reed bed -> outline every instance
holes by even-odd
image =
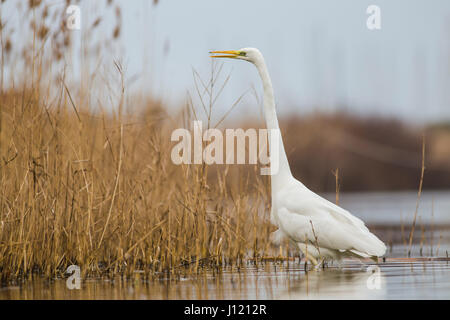
[[[68,266],[74,264],[80,266],[84,276],[97,276],[111,273],[131,275],[138,269],[148,276],[163,273],[196,272],[203,266],[239,265],[250,252],[253,257],[263,255],[268,246],[269,225],[265,222],[269,219],[261,208],[266,206],[267,182],[259,178],[250,183],[243,179],[234,184],[227,183],[232,171],[241,176],[239,167],[217,171],[212,179],[208,179],[208,167],[203,165],[190,165],[176,166],[171,163],[170,126],[165,122],[156,106],[150,104],[137,115],[120,117],[103,113],[75,112],[68,98],[55,108],[45,109],[45,96],[36,101],[33,92],[20,94],[5,94],[2,98],[0,189],[0,269],[2,281],[28,277],[35,273],[51,277],[62,276]]]
[[[160,104],[149,99],[138,101],[127,95],[124,67],[118,61],[102,64],[110,71],[101,73],[100,62],[101,48],[113,52],[114,40],[121,36],[121,9],[111,1],[106,1],[106,9],[112,10],[117,20],[109,40],[99,43],[95,34],[102,22],[101,17],[94,17],[93,21],[84,20],[81,32],[82,50],[78,52],[82,65],[80,86],[70,76],[70,63],[74,54],[72,34],[64,25],[65,13],[70,1],[58,7],[42,0],[16,4],[25,27],[18,31],[5,22],[4,6],[12,2],[2,1],[0,10],[1,62],[0,125],[0,279],[3,284],[40,275],[48,278],[63,277],[69,265],[79,265],[83,277],[113,276],[140,277],[176,276],[185,273],[199,272],[204,267],[239,266],[247,256],[258,258],[268,249],[267,196],[268,180],[258,177],[250,181],[248,168],[224,167],[220,170],[202,165],[175,166],[171,161],[170,131],[191,120],[192,115],[168,116]]]

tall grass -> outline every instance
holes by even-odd
[[[215,170],[202,165],[176,166],[171,163],[170,132],[184,121],[191,121],[191,116],[169,118],[158,103],[147,99],[140,109],[133,106],[134,100],[128,96],[124,78],[124,69],[119,62],[106,66],[112,70],[105,82],[94,81],[95,72],[87,70],[82,78],[83,86],[76,88],[66,76],[67,61],[58,65],[62,55],[72,52],[69,39],[56,49],[57,39],[71,36],[58,29],[53,32],[50,25],[40,34],[48,20],[44,1],[30,1],[22,14],[34,22],[30,42],[25,44],[32,54],[21,58],[17,55],[9,57],[8,71],[13,70],[13,59],[21,61],[21,81],[9,71],[10,78],[2,86],[0,104],[0,277],[3,284],[13,280],[25,279],[37,274],[50,278],[62,276],[69,265],[79,265],[83,276],[134,275],[138,269],[143,277],[197,272],[205,267],[238,266],[248,254],[254,258],[264,254],[268,247],[269,224],[263,215],[268,211],[260,209],[267,204],[267,179],[235,179],[246,175],[239,168],[226,168],[211,175],[208,171]],[[107,98],[99,103],[99,108],[92,108],[93,91]],[[2,28],[2,50],[9,37],[6,29]],[[117,93],[113,96],[110,82],[119,83]],[[90,55],[85,44],[83,55]],[[137,110],[132,113],[127,111],[130,106]],[[114,37],[121,33],[115,27]],[[93,22],[92,29],[96,28],[99,22]],[[61,71],[52,69],[61,66]]]
[[[99,275],[110,272],[119,272],[131,275],[134,270],[141,269],[148,275],[164,272],[176,273],[187,268],[193,272],[205,265],[220,266],[224,263],[239,264],[250,250],[257,256],[267,248],[268,228],[259,212],[266,202],[267,184],[259,178],[251,184],[242,178],[230,188],[228,181],[229,168],[215,173],[216,180],[208,179],[208,167],[201,165],[174,166],[170,159],[170,142],[171,122],[164,120],[163,112],[155,105],[149,102],[139,114],[122,116],[84,111],[82,106],[73,105],[66,91],[61,90],[60,104],[52,108],[44,107],[49,104],[44,95],[37,99],[34,92],[7,92],[2,95],[0,190],[0,267],[2,280],[30,276],[34,271],[50,277],[61,275],[68,265],[78,264],[85,275]]]

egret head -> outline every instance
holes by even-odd
[[[244,60],[248,61],[255,64],[256,63],[261,59],[262,59],[262,55],[258,49],[254,48],[244,48],[237,50],[215,51],[213,51],[209,52],[215,55],[211,55],[212,58],[228,58]]]

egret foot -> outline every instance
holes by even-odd
[[[314,264],[314,268],[316,271],[320,271],[321,268],[324,268],[324,263],[325,259],[323,257],[320,261],[320,262],[315,265]]]

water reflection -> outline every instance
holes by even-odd
[[[95,279],[83,281],[81,290],[68,290],[65,280],[46,281],[39,279],[28,281],[21,286],[11,286],[0,289],[0,299],[417,299],[450,299],[450,269],[448,261],[415,261],[405,260],[392,260],[379,265],[379,271],[374,265],[346,264],[344,268],[332,267],[323,270],[305,272],[303,266],[297,263],[248,266],[239,270],[225,270],[215,274],[208,272],[175,280],[163,279],[152,281],[142,281],[137,273],[135,280],[123,280],[119,278],[113,280]]]
[[[330,269],[323,272],[308,272],[300,279],[291,282],[289,288],[276,297],[279,299],[384,299],[386,296],[386,280],[380,267],[375,266],[364,267],[349,269]]]

